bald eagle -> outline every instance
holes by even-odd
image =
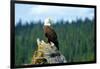
[[[49,43],[52,42],[53,42],[58,50],[59,50],[58,42],[57,37],[57,35],[55,31],[51,26],[52,21],[50,20],[52,19],[49,18],[45,19],[44,26],[44,33],[47,38]]]

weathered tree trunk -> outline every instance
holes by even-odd
[[[65,58],[60,52],[61,51],[58,51],[54,44],[51,42],[52,43],[47,43],[42,40],[41,42],[38,38],[37,40],[37,43],[38,47],[37,52],[36,50],[33,56],[31,64],[46,64],[59,63],[66,63],[67,62]]]

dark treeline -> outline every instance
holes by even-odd
[[[95,55],[94,51],[95,43],[94,45],[95,37],[95,28],[94,28],[95,26],[94,19],[91,20],[87,18],[84,20],[78,19],[75,21],[70,22],[61,20],[52,25],[56,32],[58,36],[59,46],[59,48],[61,52],[66,58],[67,61],[70,62],[76,62],[93,61],[94,59],[94,55]],[[24,23],[24,24],[23,26],[21,18],[17,24],[16,23],[15,30],[15,63],[16,65],[25,64],[30,64],[32,57],[32,56],[34,52],[37,48],[37,46],[36,39],[39,38],[45,41],[46,41],[46,37],[44,36],[43,27],[43,22],[39,21],[37,23],[33,21],[29,23],[28,22]]]

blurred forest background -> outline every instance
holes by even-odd
[[[81,62],[90,61],[94,61],[95,53],[95,24],[94,19],[91,20],[87,18],[85,20],[79,19],[78,19],[75,21],[70,22],[62,20],[60,20],[54,24],[52,25],[57,34],[59,43],[59,47],[60,51],[65,57],[68,62],[68,63],[75,62]],[[42,23],[40,19],[38,22],[31,21],[30,23],[28,22],[26,22],[23,26],[21,18],[18,23],[15,26],[15,64],[18,65],[26,64],[30,64],[31,60],[32,60],[32,56],[34,52],[37,48],[37,46],[36,39],[39,38],[46,41],[46,37],[44,36],[43,27],[43,21]]]

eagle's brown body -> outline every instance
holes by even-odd
[[[59,48],[58,43],[57,36],[56,32],[49,26],[44,26],[44,31],[45,35],[48,39],[49,44],[51,42],[53,42],[57,48],[58,50]]]

